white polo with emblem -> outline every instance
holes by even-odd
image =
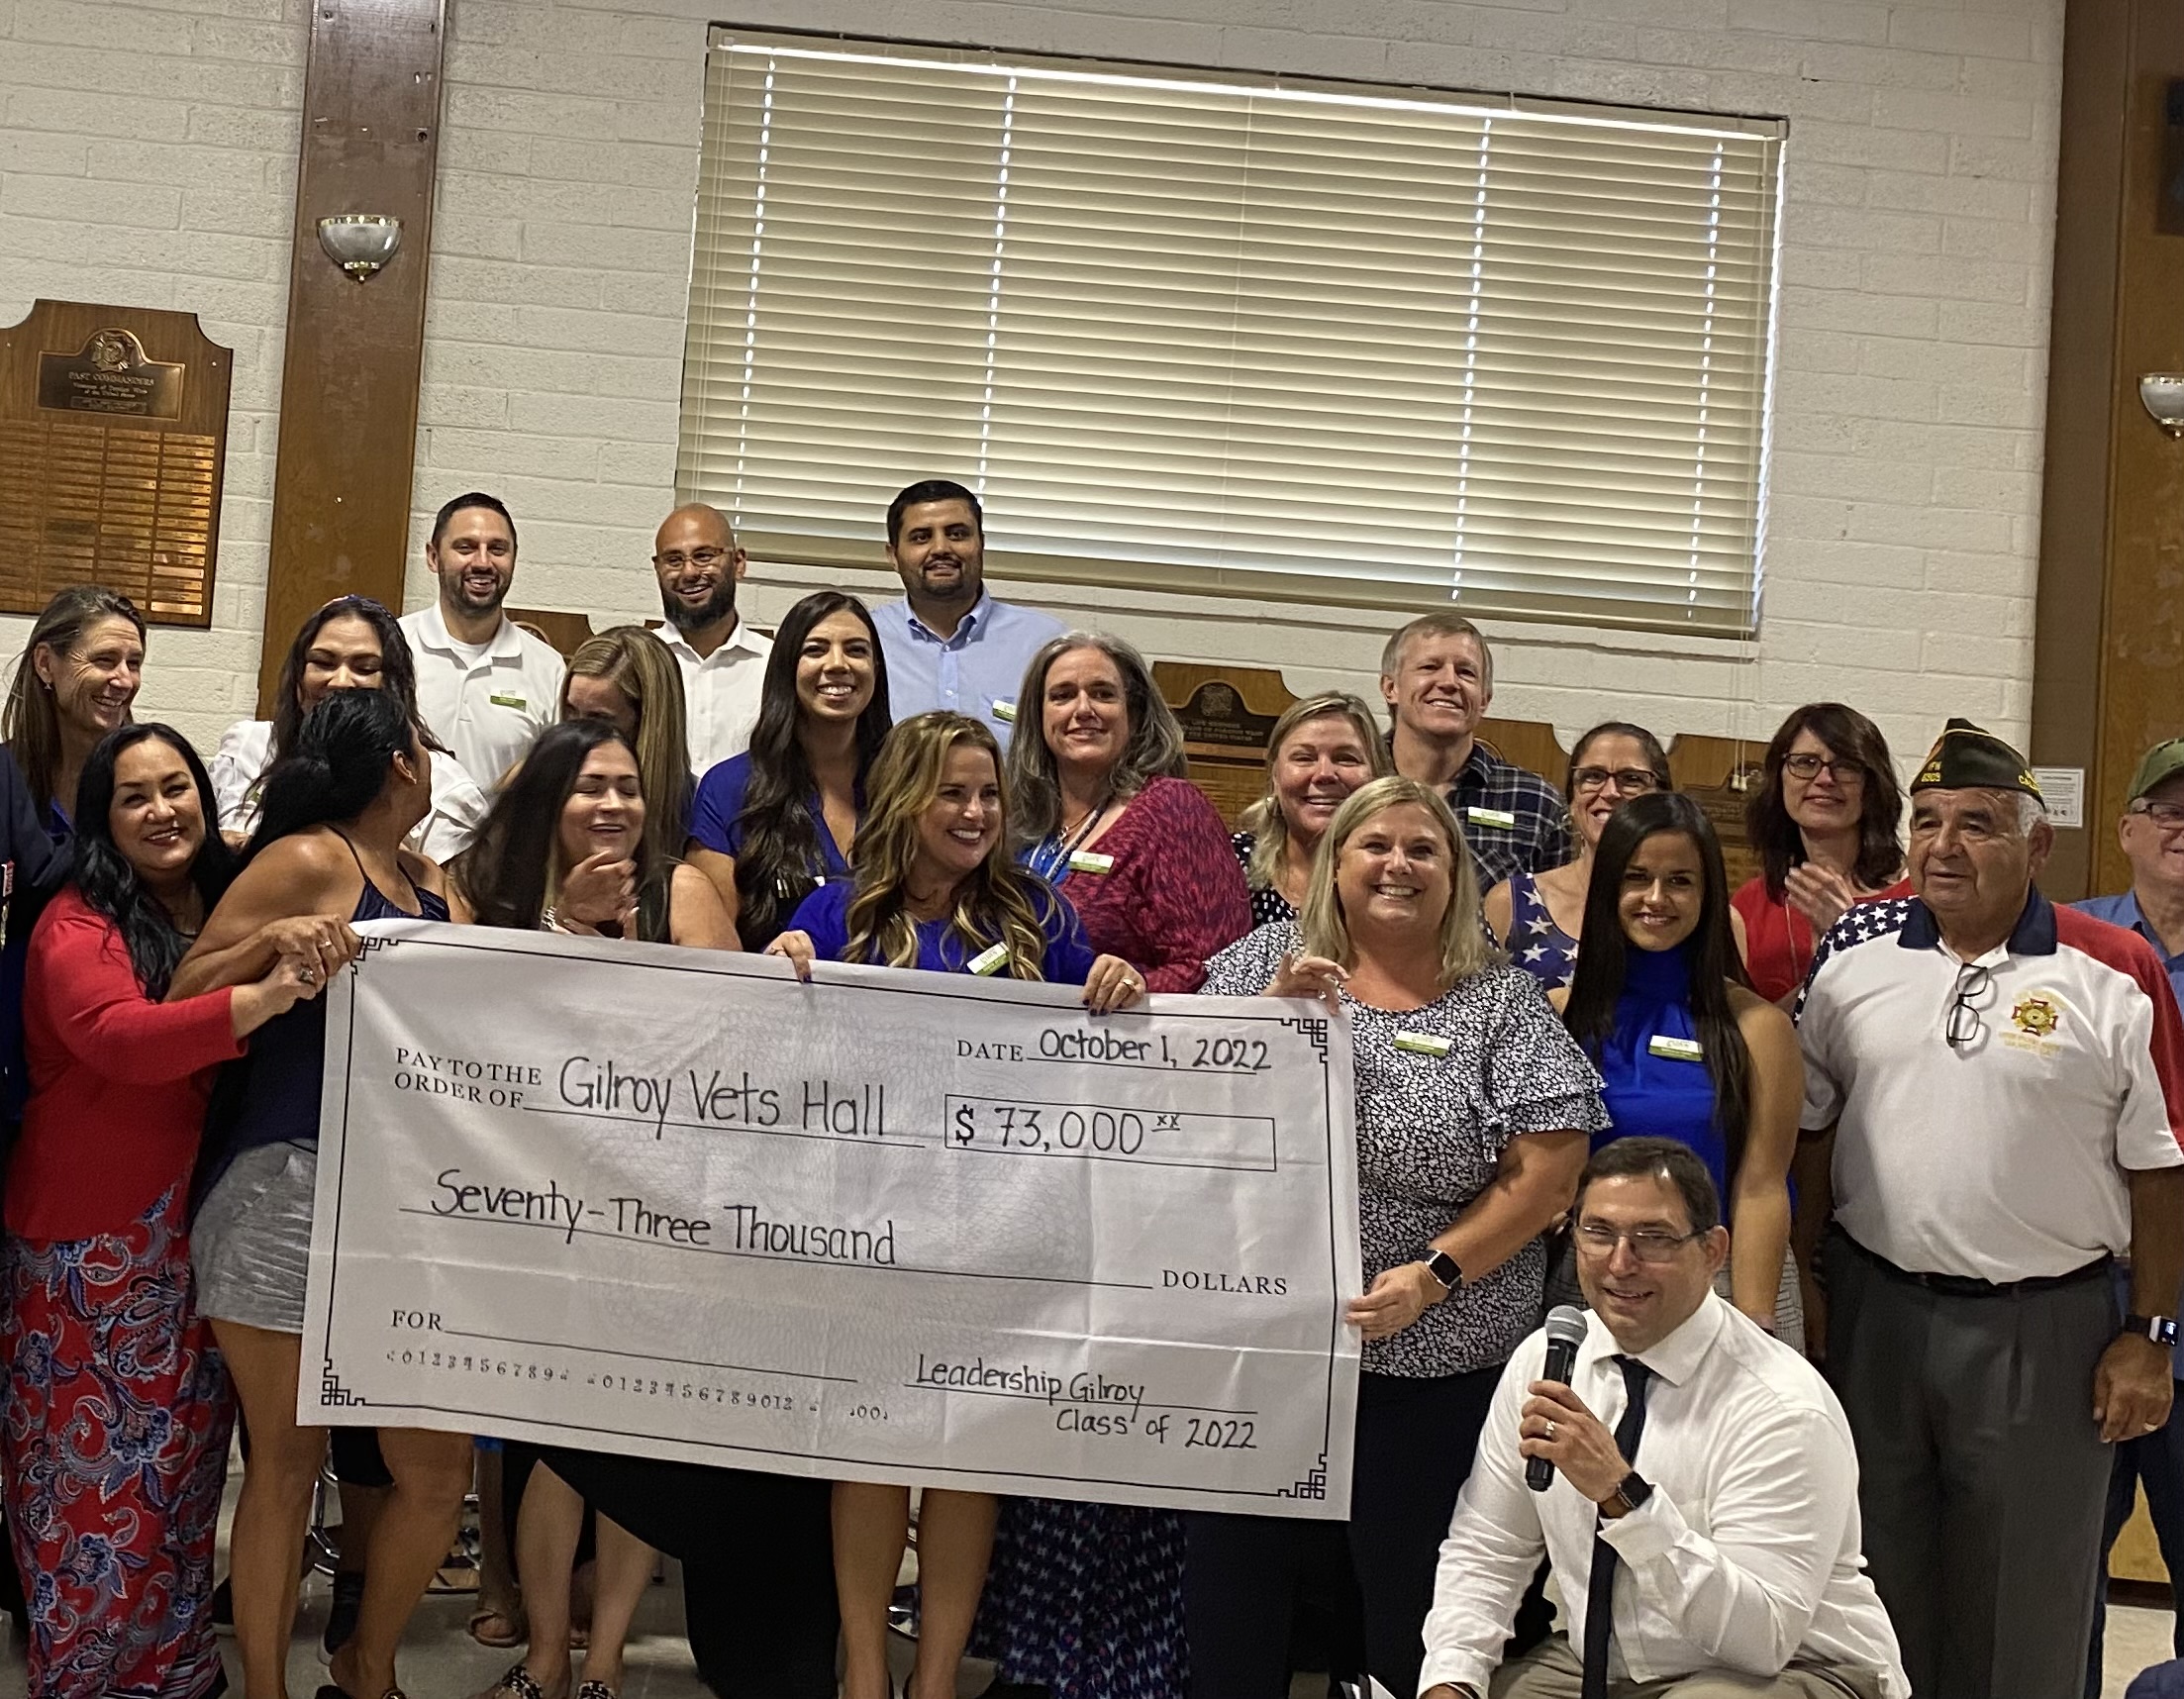
[[[560,686],[565,669],[561,656],[548,645],[504,617],[493,638],[483,646],[461,645],[453,639],[437,602],[398,621],[412,649],[417,680],[418,710],[428,726],[477,783],[491,790],[524,755],[539,731],[558,719]]]
[[[1966,964],[1945,948],[1933,914],[1914,897],[1853,907],[1824,940],[1797,1014],[1806,1070],[1805,1130],[1837,1126],[1833,1171],[1837,1220],[1857,1244],[1902,1268],[2004,1283],[2065,1274],[2130,1248],[2129,1171],[2184,1165],[2184,1027],[2162,963],[2137,935],[2053,904],[2035,890],[2009,941]],[[1985,967],[1991,977],[1971,994],[1952,1047],[1946,1029],[1966,966]]]

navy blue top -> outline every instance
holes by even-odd
[[[743,817],[751,776],[751,756],[747,750],[712,766],[699,783],[691,811],[689,836],[704,848],[729,856],[741,856],[745,838]],[[810,870],[815,878],[830,880],[845,875],[849,868],[828,826],[816,787],[808,796],[806,805],[816,830],[822,864]]]
[[[299,1002],[264,1024],[251,1036],[248,1056],[239,1066],[246,1070],[234,1114],[204,1165],[197,1187],[200,1199],[241,1152],[280,1142],[315,1148],[319,1139],[326,1022],[326,1001],[323,995]],[[419,910],[407,912],[383,894],[365,873],[360,895],[350,918],[353,925],[376,920],[449,920],[448,904],[437,893],[410,885]]]
[[[1655,1037],[1697,1043],[1698,1035],[1690,1003],[1688,963],[1684,948],[1655,952],[1627,944],[1625,988],[1617,1003],[1615,1028],[1595,1059],[1606,1085],[1602,1095],[1613,1126],[1592,1138],[1592,1149],[1623,1137],[1649,1136],[1672,1138],[1690,1147],[1706,1163],[1726,1208],[1730,1194],[1726,1142],[1716,1120],[1716,1090],[1704,1058],[1658,1054],[1651,1047]]]
[[[1083,984],[1096,956],[1069,902],[1057,893],[1043,892],[1040,903],[1046,946],[1042,964],[1042,976],[1048,983]],[[844,960],[848,938],[846,912],[855,890],[850,882],[843,881],[820,886],[803,901],[789,924],[789,930],[801,930],[811,938],[816,957],[829,960]],[[915,923],[918,943],[917,968],[942,972],[963,972],[985,946],[966,949],[945,920]],[[1018,977],[1005,972],[996,976]]]

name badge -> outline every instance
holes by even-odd
[[[1648,1043],[1649,1053],[1663,1058],[1699,1062],[1704,1062],[1704,1048],[1696,1041],[1664,1035],[1654,1035]]]
[[[1017,706],[1014,701],[996,699],[992,704],[992,714],[995,719],[1013,725],[1017,718]]]
[[[1416,1053],[1438,1057],[1444,1057],[1450,1052],[1451,1045],[1450,1040],[1435,1035],[1422,1033],[1398,1031],[1393,1042],[1396,1049]]]
[[[991,975],[1007,964],[1010,958],[1008,946],[997,943],[970,960],[966,965],[970,973],[983,976]]]
[[[522,696],[507,694],[493,694],[488,698],[492,705],[520,711],[526,710],[528,706],[527,700]]]
[[[1112,855],[1086,850],[1077,850],[1068,855],[1067,865],[1070,871],[1091,874],[1103,874],[1111,871],[1116,863]]]
[[[1517,826],[1517,818],[1513,812],[1478,807],[1466,808],[1466,819],[1469,824],[1509,830]]]

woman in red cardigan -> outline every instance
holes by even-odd
[[[201,1699],[222,1681],[209,1606],[213,1548],[233,1409],[224,1366],[193,1307],[185,1223],[188,1185],[215,1065],[241,1054],[248,1033],[319,988],[316,971],[271,939],[272,966],[253,981],[171,1004],[161,1001],[175,966],[236,868],[217,831],[210,781],[191,748],[168,727],[146,723],[112,733],[88,755],[75,799],[72,878],[48,905],[30,944],[24,1006],[30,1096],[8,1174],[0,1358],[9,1364],[0,1428],[8,1525],[23,1574],[34,1578],[28,1660],[31,1693],[156,1693],[163,1699]]]
[[[1065,892],[1094,950],[1127,960],[1153,993],[1193,993],[1205,982],[1207,960],[1251,929],[1250,897],[1222,817],[1187,777],[1182,733],[1136,649],[1113,636],[1070,633],[1049,642],[1033,658],[1018,696],[1020,718],[1007,762],[1012,835],[1028,864]],[[1184,1689],[1183,1528],[1176,1514],[1124,1506],[1013,1498],[1004,1503],[973,1647],[999,1664],[999,1692],[1043,1687],[1049,1699],[1164,1699]]]

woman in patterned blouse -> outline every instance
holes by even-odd
[[[1394,1694],[1416,1693],[1437,1555],[1504,1361],[1538,1323],[1544,1270],[1540,1234],[1570,1202],[1592,1133],[1606,1126],[1598,1074],[1524,973],[1497,960],[1478,929],[1475,875],[1454,817],[1434,789],[1401,776],[1377,779],[1352,794],[1327,828],[1300,919],[1261,927],[1211,961],[1208,993],[1320,998],[1348,1017],[1353,1054],[1361,1240],[1368,1290],[1348,1307],[1364,1338],[1349,1524],[1206,1514],[1190,1515],[1186,1594],[1193,1699],[1255,1699],[1284,1694],[1292,1581],[1323,1541],[1345,1536],[1363,1600],[1369,1673]]]
[[[1340,803],[1359,786],[1392,770],[1386,746],[1370,709],[1359,697],[1342,691],[1298,700],[1276,721],[1268,747],[1267,794],[1246,810],[1231,843],[1247,881],[1253,926],[1296,918],[1320,839]]]

